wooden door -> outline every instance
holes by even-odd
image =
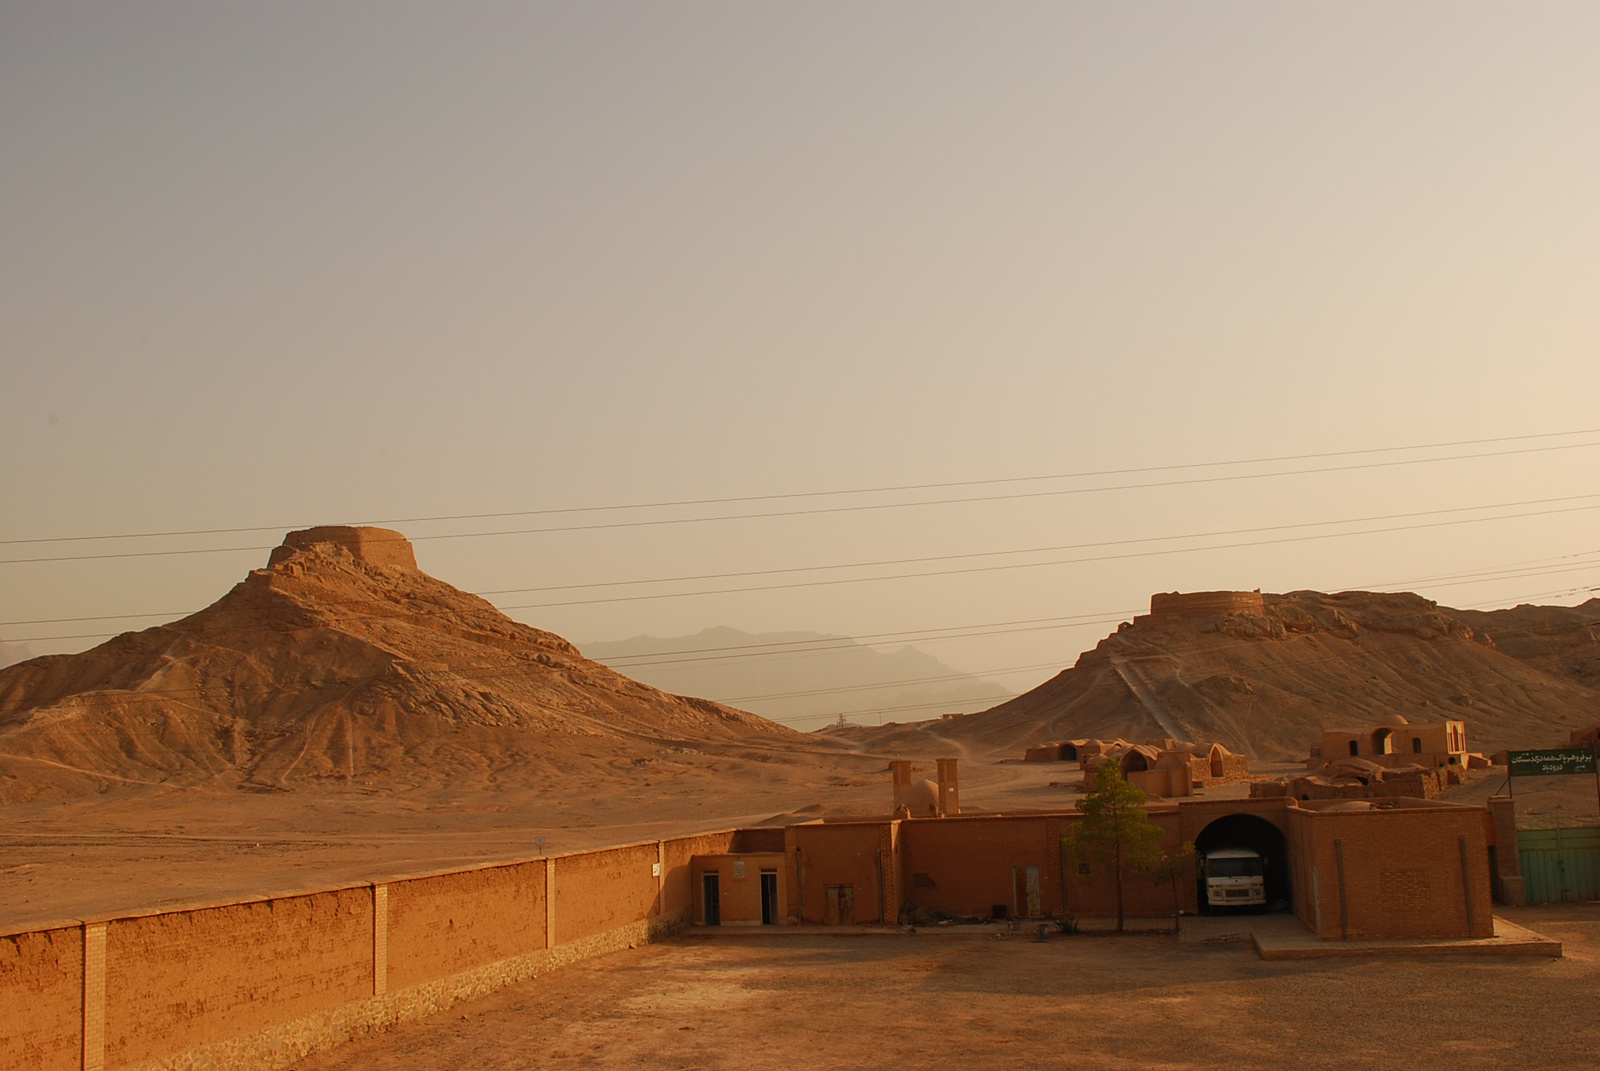
[[[830,885],[825,887],[824,924],[833,926],[854,925],[853,885]]]
[[[1038,867],[1020,866],[1013,868],[1013,883],[1014,889],[1013,912],[1015,918],[1036,918],[1041,916],[1039,877]]]

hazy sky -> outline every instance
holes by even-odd
[[[0,532],[6,540],[260,526],[271,530],[175,539],[10,543],[0,549],[0,638],[61,652],[161,618],[45,624],[42,619],[193,611],[224,592],[292,526],[872,488],[1386,448],[1600,429],[1600,6],[1577,4],[438,4],[10,3],[0,6]],[[1083,614],[1098,623],[922,644],[949,663],[1026,688],[1071,659],[1157,590],[1408,586],[1454,606],[1581,601],[1599,577],[1600,432],[1584,435],[1242,467],[695,507],[403,523],[425,569],[468,590],[495,591],[1108,543],[1093,549],[652,585],[493,594],[514,616],[581,641],[729,626],[872,635]],[[1211,539],[1218,544],[1531,512],[1543,515],[1335,538],[883,581],[556,606],[540,604],[1168,550],[1197,543],[1122,541],[1480,507],[1498,509]],[[433,536],[1062,490],[1133,482],[1163,487],[739,520],[465,538]],[[1497,456],[1173,486],[1174,480],[1468,454]],[[256,550],[37,563],[15,559],[220,547]]]

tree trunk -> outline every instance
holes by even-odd
[[[1114,868],[1117,908],[1117,918],[1116,933],[1124,933],[1124,917],[1123,877],[1121,859],[1120,843],[1117,843],[1114,854]]]
[[[1169,875],[1172,885],[1174,901],[1174,935],[1178,934],[1180,929],[1181,906],[1178,886],[1179,874],[1176,862],[1169,862]]]

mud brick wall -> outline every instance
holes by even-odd
[[[660,915],[665,916],[680,916],[687,922],[696,902],[691,860],[695,855],[720,855],[735,851],[759,850],[740,845],[738,835],[731,831],[675,839],[662,842],[662,863]],[[777,851],[783,851],[782,830],[777,829]]]
[[[793,825],[786,831],[787,882],[794,895],[788,904],[789,918],[806,923],[824,922],[827,885],[852,885],[855,922],[878,921],[881,903],[888,897],[893,859],[884,867],[883,848],[894,843],[893,822],[845,822]],[[891,913],[897,905],[889,903]]]
[[[76,1071],[82,1064],[83,928],[72,927],[0,936],[0,1022],[0,1067],[49,1071]]]
[[[113,1067],[159,1057],[282,1021],[328,1009],[372,994],[372,902],[369,888],[354,889],[115,920],[107,925],[105,1066]]]
[[[1327,939],[1341,939],[1347,927],[1350,939],[1382,938],[1487,937],[1493,936],[1491,887],[1487,853],[1488,833],[1486,815],[1479,809],[1440,810],[1406,807],[1357,811],[1323,811],[1295,808],[1290,811],[1300,890],[1298,914],[1315,932]],[[1342,848],[1344,876],[1342,924],[1339,858]],[[1466,837],[1466,869],[1463,873],[1461,838]]]
[[[510,957],[546,948],[546,865],[543,859],[510,865],[393,882],[387,884],[387,969],[385,990],[400,989]]]
[[[1045,914],[1060,914],[1063,910],[1060,893],[1061,857],[1059,822],[1041,816],[1010,818],[963,818],[901,822],[901,838],[904,899],[926,909],[961,916],[989,916],[993,905],[1004,905],[1011,910],[1015,893],[1013,867],[1037,867],[1040,886],[1040,910]]]
[[[691,868],[696,875],[715,871],[719,878],[720,925],[761,925],[763,906],[761,887],[762,871],[780,872],[787,860],[782,851],[765,853],[748,853],[695,856]],[[778,886],[777,918],[782,918],[786,909],[783,885],[780,879]],[[690,921],[698,922],[703,919],[703,894],[701,903],[697,905]]]
[[[559,944],[595,935],[646,919],[656,913],[660,897],[659,878],[653,874],[654,864],[660,860],[656,841],[646,844],[560,857],[555,860],[555,932],[552,944]]]
[[[290,1068],[305,1054],[451,1005],[579,959],[644,942],[683,925],[693,904],[690,861],[694,854],[728,852],[737,840],[733,830],[665,841],[251,901],[155,912],[0,936],[0,1069],[96,1071],[129,1067]],[[781,831],[759,831],[747,839],[781,849]]]

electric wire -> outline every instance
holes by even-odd
[[[1275,463],[1479,445],[1600,434],[1600,428],[1462,440],[1204,462],[1197,462],[1041,475],[923,483],[819,491],[661,501],[595,506],[380,519],[356,523],[376,525],[422,523],[464,520],[504,519],[514,517],[728,504],[995,485],[1068,479],[1079,479],[1204,468]],[[270,525],[130,533],[45,537],[0,540],[0,545],[8,545],[126,539],[159,538],[280,531],[313,526],[305,525]],[[1476,452],[1463,457],[1502,456],[1493,452]],[[1553,449],[1600,445],[1591,443],[1558,446]]]
[[[538,609],[770,591],[940,576],[950,576],[1126,560],[1170,554],[1182,554],[1288,544],[1317,540],[1421,530],[1490,521],[1523,519],[1600,509],[1600,504],[1480,518],[1470,518],[1340,532],[1305,535],[1191,547],[1171,548],[1033,562],[890,574],[881,576],[858,577],[692,591],[621,596],[593,599],[507,604],[500,609]]]
[[[1410,512],[1274,525],[1026,548],[757,570],[546,586],[480,590],[472,593],[485,598],[495,595],[686,582],[849,569],[886,567],[899,565],[1087,549],[1292,530],[1471,512],[1596,499],[1600,494],[1587,494]],[[183,616],[183,611],[168,611],[46,619],[23,619],[0,622],[0,627],[110,620],[131,620],[137,618]]]
[[[1265,473],[1249,473],[1155,482],[959,498],[948,498],[911,502],[877,503],[808,509],[681,518],[668,518],[540,528],[431,534],[399,537],[394,541],[417,541],[545,534],[713,522],[846,513],[905,508],[963,504],[1205,484],[1333,472],[1352,471],[1448,461],[1597,447],[1600,441],[1438,457],[1407,459]],[[196,548],[0,559],[0,565],[10,565],[141,558],[224,553],[255,553],[276,548],[263,545],[246,547]]]

